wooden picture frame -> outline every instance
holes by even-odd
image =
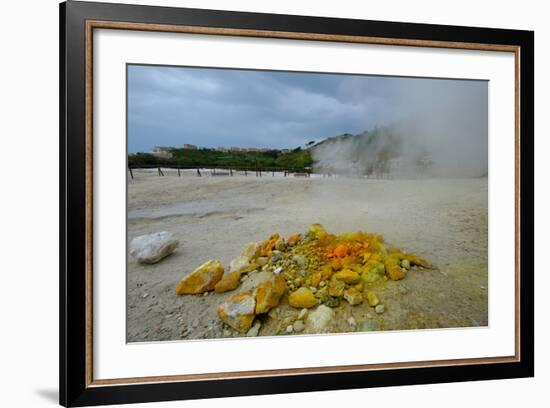
[[[65,406],[79,406],[313,391],[525,377],[534,375],[534,95],[534,32],[526,31],[296,16],[68,1],[60,5],[60,320],[60,403]],[[93,376],[93,230],[93,94],[92,67],[94,30],[100,28],[145,31],[303,40],[476,50],[514,52],[516,65],[515,90],[515,177],[516,313],[515,354],[510,356],[365,365],[313,367],[297,369],[131,378],[98,380]]]

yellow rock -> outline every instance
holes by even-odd
[[[343,281],[335,280],[331,280],[329,284],[328,294],[333,297],[342,297],[344,293],[345,288],[345,284]]]
[[[224,269],[221,263],[217,260],[209,260],[200,266],[192,272],[181,279],[176,289],[176,293],[179,295],[188,294],[198,294],[213,290],[215,286],[222,278],[224,273]]]
[[[256,290],[256,302],[255,313],[258,314],[266,313],[271,309],[279,304],[281,298],[286,290],[286,283],[283,277],[278,275],[271,280],[265,281],[258,286]]]
[[[323,280],[327,280],[332,276],[333,272],[333,270],[331,266],[329,265],[324,265],[321,270],[321,279]]]
[[[311,286],[317,288],[321,280],[321,274],[320,272],[316,272],[312,274],[311,279]]]
[[[301,234],[296,233],[291,235],[290,235],[287,240],[288,243],[291,244],[295,244],[300,240],[301,236]]]
[[[333,275],[333,278],[337,280],[342,281],[348,284],[357,284],[360,280],[360,275],[356,272],[353,271],[349,269],[345,269],[343,270],[338,272]]]
[[[216,293],[222,293],[236,289],[240,284],[241,272],[235,271],[237,272],[231,272],[227,274],[215,285],[214,289]]]
[[[243,292],[233,296],[227,301],[218,306],[217,313],[220,319],[234,329],[241,333],[246,333],[251,327],[255,317],[255,310],[256,302],[254,296],[249,292]]]
[[[352,305],[357,305],[363,302],[363,298],[361,292],[360,292],[354,288],[349,288],[344,291],[344,299],[345,299]]]
[[[365,297],[369,306],[373,307],[379,304],[379,300],[376,294],[377,293],[371,292],[370,291],[366,293]]]
[[[313,307],[317,305],[317,300],[311,290],[307,288],[303,287],[293,292],[289,297],[289,303],[292,307],[299,308],[309,308]]]
[[[406,274],[402,269],[400,265],[400,260],[398,256],[394,255],[389,256],[385,257],[384,262],[385,271],[387,276],[392,280],[396,281],[405,278]]]

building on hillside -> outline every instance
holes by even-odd
[[[183,149],[192,150],[197,150],[197,146],[192,144],[183,144]]]

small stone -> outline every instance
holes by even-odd
[[[345,269],[343,270],[338,272],[333,275],[334,279],[341,281],[348,284],[355,284],[359,283],[360,279],[360,275],[356,272],[353,271],[349,269]]]
[[[142,296],[143,299],[147,298],[149,295],[148,293],[144,293]]]
[[[297,243],[300,239],[301,238],[301,234],[296,233],[291,235],[290,235],[287,240],[288,244],[292,244],[293,245]]]
[[[231,337],[232,335],[232,331],[228,329],[225,329],[223,332],[223,336],[226,337]]]
[[[286,332],[288,333],[292,333],[293,331],[293,325],[288,325],[286,328]]]
[[[407,269],[407,270],[411,268],[411,265],[409,260],[407,259],[402,259],[401,262],[401,266],[406,269]]]
[[[398,289],[399,293],[403,295],[408,293],[409,291],[407,287],[403,285],[400,285]]]
[[[363,299],[362,295],[359,291],[354,288],[349,288],[344,291],[344,299],[347,300],[350,305],[357,305],[362,303]]]
[[[247,331],[246,336],[249,337],[254,337],[258,336],[260,328],[261,328],[261,322],[257,320],[256,321],[252,327]]]
[[[383,304],[379,304],[375,307],[375,311],[377,314],[381,314],[384,313],[385,309],[385,308]]]
[[[302,320],[306,317],[308,313],[308,309],[307,308],[303,308],[298,315],[297,320]]]
[[[280,274],[282,270],[282,267],[279,267],[277,268],[272,272],[276,275]]]
[[[326,283],[326,281],[322,280],[321,282],[320,280],[319,286],[321,287],[325,287]]]
[[[305,326],[304,322],[301,320],[297,320],[293,325],[293,330],[296,332],[301,332],[304,330]]]
[[[351,326],[355,327],[356,325],[356,321],[354,317],[352,316],[350,316],[347,320],[348,324]]]
[[[208,292],[204,292],[203,295],[203,297],[207,296],[210,294]]]
[[[313,294],[315,294],[317,292],[317,288],[313,287],[308,288],[310,289]]]
[[[377,306],[380,302],[378,297],[377,297],[376,293],[370,291],[366,293],[366,299],[369,306],[373,307]]]
[[[317,305],[317,300],[309,288],[301,287],[289,296],[289,303],[292,307],[299,308],[309,308],[313,307]]]
[[[272,258],[271,257],[271,262],[274,263],[280,260],[281,259],[281,255],[279,254],[274,254]]]
[[[163,231],[136,237],[132,240],[129,246],[130,255],[136,259],[139,263],[148,264],[153,264],[158,262],[173,252],[179,246],[179,241],[173,238],[173,234],[169,232]]]

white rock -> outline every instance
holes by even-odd
[[[297,320],[302,320],[306,317],[308,313],[308,309],[306,308],[302,308],[297,318]]]
[[[172,253],[179,246],[179,241],[173,238],[172,233],[164,231],[135,237],[131,242],[129,249],[130,255],[134,257],[138,262],[148,264],[154,264]]]
[[[330,323],[334,316],[334,312],[331,308],[324,305],[319,305],[314,311],[309,313],[307,319],[308,331],[315,333],[322,333],[327,331],[329,323]]]
[[[350,316],[347,320],[348,324],[352,326],[356,326],[356,319],[355,321],[354,317]]]
[[[293,331],[293,325],[288,325],[286,329],[287,334],[288,333],[292,333]]]
[[[376,306],[375,311],[378,314],[380,314],[384,313],[385,309],[384,305],[382,304],[380,304]]]

